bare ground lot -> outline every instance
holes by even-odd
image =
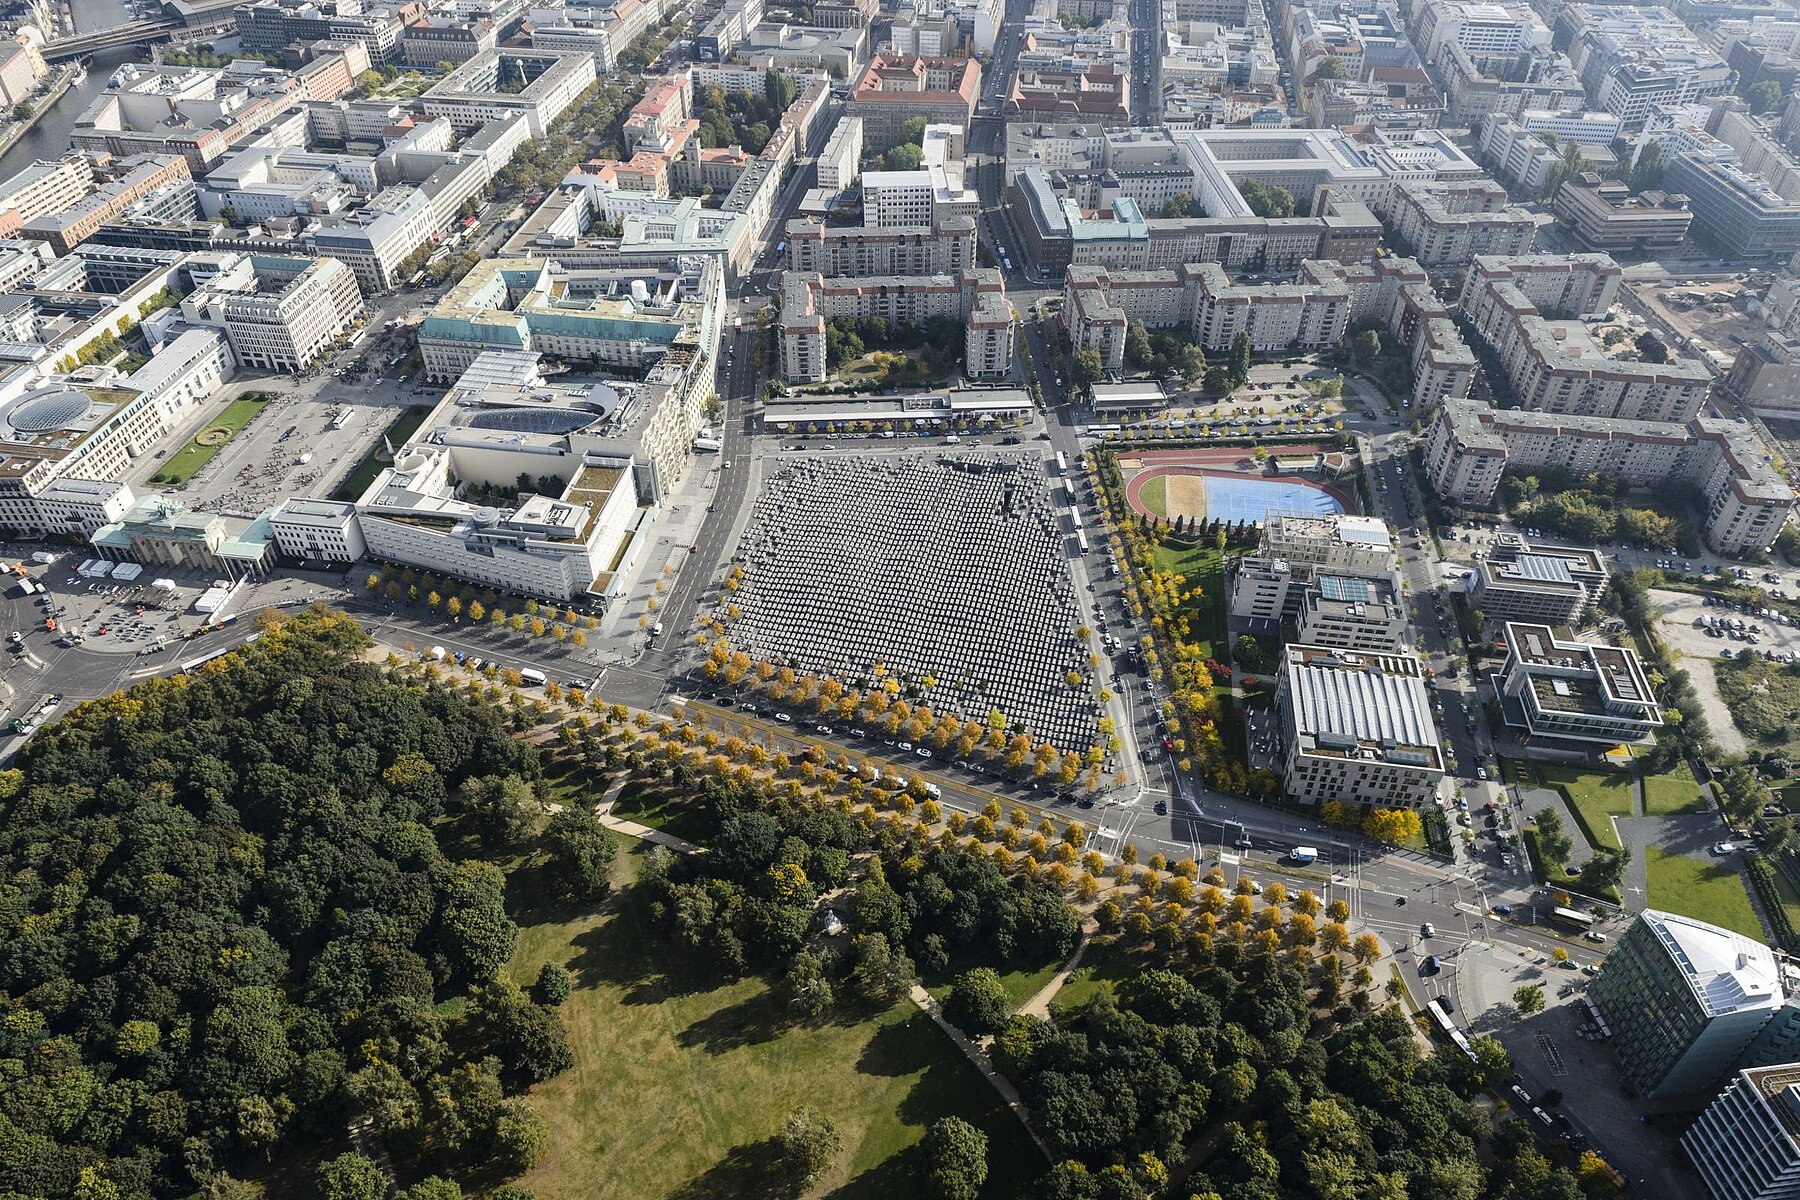
[[[1708,615],[1725,616],[1729,610],[1705,606],[1701,595],[1655,588],[1651,593],[1654,608],[1661,613],[1661,633],[1671,648],[1684,658],[1680,665],[1688,669],[1715,737],[1722,749],[1729,753],[1743,753],[1750,745],[1735,723],[1717,687],[1715,668],[1721,660],[1721,651],[1729,648],[1734,656],[1752,648],[1746,641],[1708,637],[1695,620]],[[1800,629],[1765,618],[1750,618],[1731,611],[1731,615],[1761,627],[1760,644],[1753,649],[1800,655]]]

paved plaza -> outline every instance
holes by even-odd
[[[1090,746],[1097,738],[1096,702],[1087,679],[1089,647],[1074,634],[1081,621],[1069,567],[1072,537],[1069,514],[1051,498],[1042,459],[1032,454],[961,451],[921,456],[821,455],[786,462],[765,482],[737,556],[747,574],[733,598],[743,614],[729,626],[732,643],[759,659],[782,661],[801,671],[828,674],[857,687],[873,682],[877,663],[932,710],[980,720],[998,708],[1011,726],[1066,750]],[[1068,673],[1080,672],[1085,682],[1071,687]]]

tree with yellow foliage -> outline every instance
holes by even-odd
[[[1364,820],[1362,826],[1364,834],[1373,839],[1396,845],[1421,837],[1423,833],[1422,823],[1418,813],[1410,809],[1386,809],[1378,808],[1371,811]]]

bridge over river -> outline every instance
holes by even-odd
[[[86,57],[99,51],[172,39],[185,34],[214,33],[232,28],[235,24],[234,11],[240,0],[163,0],[162,15],[74,34],[46,42],[43,48],[44,58],[54,61]]]

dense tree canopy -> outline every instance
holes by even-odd
[[[8,884],[0,911],[0,987],[7,1009],[0,1031],[0,1193],[47,1197],[73,1195],[84,1172],[121,1198],[186,1195],[241,1162],[254,1171],[280,1143],[337,1136],[358,1109],[372,1114],[378,1133],[436,1144],[446,1165],[500,1157],[506,1128],[531,1121],[496,1079],[502,1069],[539,1079],[567,1057],[554,1014],[534,1018],[522,996],[494,1022],[501,1061],[458,1062],[434,1002],[447,993],[490,982],[512,950],[517,930],[504,909],[501,872],[486,863],[450,859],[431,824],[475,776],[529,789],[537,752],[510,737],[500,707],[478,705],[440,686],[395,681],[359,657],[367,640],[348,618],[312,612],[265,628],[260,640],[187,676],[146,681],[126,692],[80,706],[29,744],[0,794],[0,848]],[[346,1159],[332,1185],[348,1194],[365,1184],[359,1163]],[[532,1048],[530,1064],[512,1063],[514,1042]]]
[[[1324,1015],[1299,965],[1234,947],[1214,966],[1190,970],[1142,969],[1119,989],[1051,1022],[1016,1016],[997,1041],[997,1053],[1020,1086],[1054,1152],[1063,1160],[1035,1193],[1057,1200],[1091,1200],[1161,1193],[1173,1169],[1193,1170],[1172,1194],[1236,1200],[1390,1197],[1418,1200],[1554,1200],[1579,1193],[1572,1175],[1548,1165],[1515,1121],[1493,1139],[1494,1170],[1476,1157],[1477,1140],[1489,1136],[1490,1120],[1469,1098],[1508,1069],[1503,1051],[1492,1068],[1422,1054],[1415,1030],[1395,1006],[1376,1011],[1364,1000]]]

